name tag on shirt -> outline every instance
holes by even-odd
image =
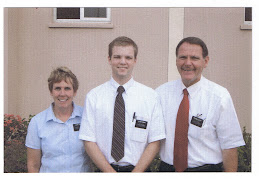
[[[191,125],[192,124],[201,128],[203,124],[204,120],[200,118],[193,116],[191,121]]]
[[[74,131],[79,131],[80,127],[80,123],[76,124],[73,124]]]
[[[147,128],[147,123],[149,122],[141,120],[136,120],[135,127],[145,129]]]

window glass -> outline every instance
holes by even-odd
[[[252,8],[250,7],[246,7],[245,10],[245,21],[252,21]]]
[[[80,19],[80,8],[57,8],[57,19]]]
[[[100,18],[105,18],[107,17],[106,8],[84,8],[84,17],[87,18],[91,17]]]

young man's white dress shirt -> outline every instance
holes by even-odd
[[[123,166],[126,165],[136,165],[147,145],[152,142],[160,140],[165,138],[164,123],[161,106],[158,95],[154,90],[139,83],[133,80],[133,78],[124,85],[125,91],[122,95],[125,103],[125,155],[117,164],[111,155],[111,150],[113,127],[113,117],[115,100],[117,93],[117,88],[120,86],[112,77],[111,80],[93,89],[87,94],[82,119],[82,124],[80,129],[79,138],[86,141],[96,142],[98,146],[110,164],[115,164]],[[147,121],[147,129],[135,127],[136,121],[137,120]],[[137,119],[133,119],[134,113]]]

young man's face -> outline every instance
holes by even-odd
[[[200,80],[203,69],[207,67],[209,59],[209,57],[208,56],[204,58],[203,58],[202,54],[202,50],[201,46],[194,44],[190,44],[186,42],[182,44],[178,50],[177,60],[176,61],[176,65],[181,76],[181,78],[186,87],[188,87],[194,84]]]
[[[110,57],[108,57],[109,64],[111,65],[112,71],[112,76],[114,79],[116,81],[121,84],[123,84],[130,80],[132,75],[132,72],[137,60],[134,56],[134,50],[133,46],[114,46],[112,50],[112,56]]]

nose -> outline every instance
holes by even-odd
[[[60,96],[66,95],[65,94],[65,89],[61,89],[60,92]]]
[[[191,65],[192,63],[191,62],[191,58],[189,57],[185,59],[185,63],[183,64],[187,65]]]
[[[126,62],[126,58],[124,57],[122,57],[120,61],[121,64],[125,64]]]

